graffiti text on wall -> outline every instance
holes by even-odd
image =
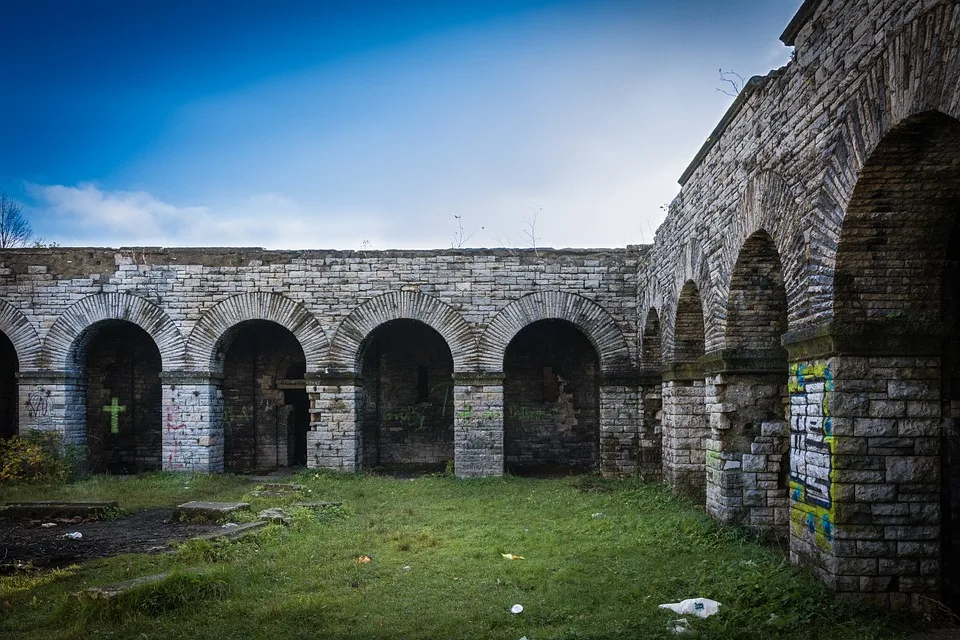
[[[822,548],[831,548],[834,535],[833,464],[834,439],[829,404],[830,396],[833,391],[833,379],[830,364],[823,361],[792,365],[789,383],[791,406],[790,447],[791,451],[790,466],[791,522],[796,535],[802,535],[804,529],[813,536],[815,543]]]

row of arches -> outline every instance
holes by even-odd
[[[813,566],[841,567],[826,572],[840,590],[863,591],[862,575],[843,569],[845,557],[854,557],[864,567],[867,555],[852,550],[861,538],[877,549],[869,590],[899,595],[931,594],[952,605],[960,604],[960,439],[960,241],[960,119],[927,110],[903,119],[860,156],[865,159],[849,186],[831,267],[817,282],[833,284],[829,322],[810,327],[804,310],[788,309],[788,285],[774,231],[761,228],[748,235],[733,258],[723,308],[707,313],[698,278],[688,278],[681,287],[665,324],[654,304],[648,304],[641,334],[641,355],[646,366],[663,370],[663,420],[664,476],[675,488],[705,501],[708,511],[720,519],[790,535],[793,557]],[[895,553],[905,540],[923,551],[905,558]],[[722,340],[711,342],[711,325],[723,327]],[[790,331],[791,313],[808,324]],[[896,607],[910,601],[891,599]]]
[[[363,446],[359,463],[366,468],[435,470],[454,459],[454,351],[440,331],[421,320],[404,317],[389,319],[385,312],[356,345],[357,420]],[[525,315],[525,325],[511,337],[503,352],[505,467],[509,472],[526,472],[591,470],[599,467],[599,397],[600,355],[580,327],[560,317],[532,321]],[[144,328],[129,320],[115,318],[97,321],[79,331],[62,363],[71,380],[66,389],[67,407],[83,407],[82,415],[74,417],[76,439],[85,443],[92,470],[123,473],[162,468],[164,430],[176,429],[181,410],[176,403],[164,405],[162,378],[166,371],[160,345]],[[216,365],[214,384],[219,404],[224,466],[229,471],[246,471],[307,464],[307,433],[311,430],[313,405],[307,391],[308,349],[292,329],[273,320],[247,319],[225,327],[211,347]],[[3,380],[0,410],[6,411],[8,435],[16,432],[16,417],[20,411],[45,413],[31,417],[33,426],[46,428],[48,398],[17,382],[18,360],[11,342],[1,333],[7,344],[0,363],[9,375]],[[394,308],[394,317],[406,311]]]
[[[595,348],[605,372],[629,371],[633,366],[630,349],[617,321],[603,307],[580,295],[557,291],[543,291],[524,296],[502,309],[479,336],[457,311],[437,298],[416,292],[398,291],[376,296],[352,311],[341,323],[330,341],[320,323],[305,306],[279,293],[247,293],[228,297],[203,314],[186,338],[161,308],[133,294],[107,293],[88,296],[62,312],[42,341],[26,317],[9,304],[0,300],[0,331],[11,341],[23,369],[67,370],[74,344],[93,324],[103,320],[127,320],[143,328],[156,342],[165,370],[221,371],[223,366],[225,335],[236,324],[250,320],[269,320],[289,329],[303,348],[307,373],[334,370],[353,374],[360,366],[360,344],[373,329],[387,321],[402,318],[417,320],[435,329],[450,346],[455,372],[499,371],[506,348],[518,331],[528,324],[542,319],[564,319],[577,326]]]

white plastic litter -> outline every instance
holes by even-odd
[[[41,528],[45,528],[45,529],[49,528],[53,528],[57,526],[57,524],[52,522],[49,522],[41,524]]]
[[[517,614],[521,613],[524,609],[522,605],[520,604],[515,604],[510,608],[511,613],[516,614]]]
[[[690,627],[686,618],[681,618],[679,619],[670,621],[668,628],[669,632],[675,635],[681,634],[690,631]]]
[[[722,603],[709,599],[703,598],[693,598],[684,600],[678,603],[661,604],[658,608],[668,609],[682,615],[692,614],[702,618],[706,618],[717,613]]]
[[[78,532],[71,532],[64,534],[64,537],[71,539],[76,540],[82,539],[82,533]]]

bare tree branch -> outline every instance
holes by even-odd
[[[451,244],[451,248],[457,248],[455,249],[463,248],[464,244],[468,242],[477,232],[485,228],[481,226],[470,233],[466,234],[462,225],[462,215],[454,215],[457,221],[458,227],[454,234]]]
[[[740,93],[746,82],[744,77],[732,70],[725,71],[719,68],[720,80],[722,83],[726,83],[730,85],[730,91],[722,88],[717,88],[718,91],[732,97],[736,97]]]
[[[0,248],[13,248],[26,246],[33,237],[32,227],[23,215],[23,206],[7,195],[5,191],[0,190]]]
[[[536,227],[537,219],[543,208],[535,209],[531,207],[532,215],[529,217],[524,217],[523,220],[527,227],[520,233],[526,240],[530,247],[534,249],[535,256],[539,258],[538,247],[538,242],[540,239],[536,232]]]

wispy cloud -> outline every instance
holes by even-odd
[[[269,193],[250,196],[227,211],[220,211],[210,206],[177,206],[144,191],[109,191],[89,182],[74,186],[28,184],[27,191],[33,200],[30,206],[32,216],[46,222],[47,228],[39,230],[47,239],[66,245],[231,246],[260,246],[273,249],[320,247],[360,248],[366,240],[375,246],[382,241],[379,235],[383,227],[378,215],[369,212],[345,211],[332,213],[312,210],[280,194]]]

